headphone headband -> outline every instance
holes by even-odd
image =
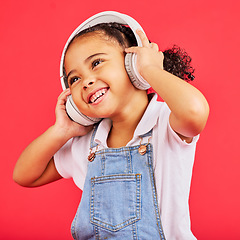
[[[98,24],[101,23],[105,23],[116,22],[122,24],[128,25],[131,29],[132,30],[137,41],[138,46],[142,46],[141,40],[140,39],[136,32],[137,29],[141,29],[144,33],[144,31],[140,25],[136,20],[129,16],[128,15],[113,11],[106,11],[94,15],[86,20],[75,29],[68,39],[65,45],[61,56],[60,67],[60,72],[61,84],[64,91],[67,88],[64,81],[63,74],[63,66],[65,54],[67,48],[72,39],[80,32],[88,28]]]

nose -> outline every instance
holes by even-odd
[[[95,77],[91,76],[86,78],[85,78],[82,83],[84,85],[82,85],[84,90],[85,90],[95,83],[96,79],[95,81]]]

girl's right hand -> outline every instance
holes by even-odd
[[[70,95],[70,91],[71,90],[67,89],[60,94],[56,106],[56,121],[54,125],[49,128],[42,134],[29,144],[22,153],[19,158],[16,164],[14,171],[13,177],[14,181],[23,186],[28,187],[34,187],[41,186],[48,183],[55,181],[62,178],[58,172],[55,166],[53,158],[54,154],[71,138],[77,136],[82,136],[88,133],[94,126],[86,127],[82,126],[77,123],[70,120],[67,114],[65,105],[67,100],[67,96]]]
[[[71,94],[69,88],[65,90],[59,95],[58,100],[56,106],[55,112],[56,116],[56,121],[54,125],[54,127],[58,129],[65,137],[69,138],[69,139],[73,137],[86,135],[86,134],[92,130],[93,126],[88,126],[86,127],[75,122],[71,120],[68,116],[66,112],[66,105],[67,97]]]

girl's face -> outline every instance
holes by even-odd
[[[65,58],[65,69],[72,96],[75,103],[81,112],[90,117],[110,118],[119,117],[124,112],[134,93],[138,91],[131,83],[125,69],[124,60],[124,49],[115,41],[106,37],[100,33],[88,33],[74,40],[67,51]]]

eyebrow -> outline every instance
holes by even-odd
[[[96,53],[92,55],[91,55],[84,60],[84,63],[86,63],[92,59],[94,57],[100,55],[108,55],[105,53]],[[68,79],[68,78],[72,73],[76,71],[76,69],[75,71],[74,69],[70,71],[67,76],[67,81]]]
[[[85,63],[92,59],[94,57],[100,55],[108,55],[105,53],[96,53],[92,55],[91,55],[86,59],[84,61]]]

